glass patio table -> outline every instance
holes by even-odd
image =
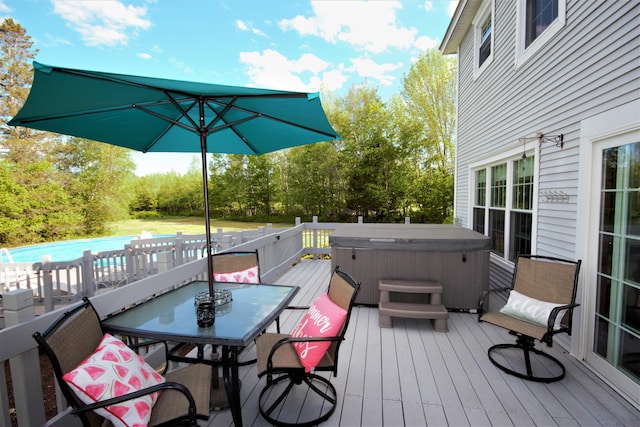
[[[195,281],[177,288],[117,314],[103,321],[104,328],[109,332],[128,336],[197,344],[209,344],[222,347],[221,362],[226,392],[235,425],[241,427],[242,421],[238,367],[238,353],[249,344],[284,311],[298,291],[300,287],[264,284],[214,283],[215,289],[227,289],[231,291],[232,299],[230,303],[217,307],[214,325],[209,327],[198,327],[194,299],[197,292],[209,290],[207,281]]]

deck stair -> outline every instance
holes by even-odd
[[[430,319],[435,331],[444,332],[448,330],[447,325],[448,311],[442,303],[442,296],[443,288],[442,284],[436,281],[414,280],[403,280],[381,279],[378,286],[380,294],[379,307],[379,327],[392,327],[392,317],[397,317],[423,319]],[[429,294],[429,303],[395,302],[391,300],[391,293]]]

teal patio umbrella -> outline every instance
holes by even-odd
[[[340,138],[327,119],[317,93],[304,93],[183,81],[55,67],[34,62],[34,75],[33,84],[25,104],[9,124],[75,136],[120,146],[143,152],[201,152],[203,181],[207,252],[211,254],[211,230],[209,213],[206,153],[220,153],[257,155],[295,146]],[[212,258],[208,256],[208,275],[210,295],[213,295]]]

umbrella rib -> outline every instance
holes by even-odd
[[[98,114],[106,112],[116,111],[129,109],[131,108],[128,104],[127,106],[115,107],[109,107],[88,111],[84,111],[64,113],[58,115],[54,115],[43,117],[36,117],[20,119],[20,122],[16,124],[22,126],[24,124],[40,122],[84,116],[89,116],[94,114]]]
[[[290,126],[317,133],[328,137],[335,138],[337,135],[307,126],[306,126],[263,113],[261,113],[241,107],[233,105],[214,99],[209,100],[217,104],[229,106],[233,109],[254,115],[250,118],[264,118],[279,122]],[[212,131],[215,132],[218,128],[212,128]]]
[[[233,126],[243,123],[258,117],[260,116],[255,115],[239,120],[237,120],[231,123],[225,121],[225,116],[228,111],[234,108],[234,105],[238,98],[234,97],[229,103],[224,103],[211,99],[203,102],[207,107],[217,115],[215,116],[207,126],[207,134],[217,132],[228,128],[239,138],[257,155],[257,149],[245,139]],[[213,101],[224,106],[223,110],[219,113],[210,105],[209,101]],[[219,120],[225,123],[224,125],[214,126]]]
[[[159,118],[172,124],[183,128],[197,133],[197,128],[191,127],[188,125],[180,122],[175,119],[168,117],[153,111],[141,106],[135,104],[131,107],[140,110],[155,117]]]
[[[190,107],[186,109],[183,108],[169,92],[165,90],[164,92],[165,94],[177,110],[182,114],[180,118],[185,117],[193,125],[193,129],[199,129],[199,125],[188,115],[188,111],[201,101],[196,101],[195,98],[186,98],[189,99],[194,99]]]

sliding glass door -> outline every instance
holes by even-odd
[[[595,355],[610,368],[625,376],[633,383],[640,384],[640,141],[618,146],[606,147],[601,150],[601,168],[599,208],[598,244],[595,311],[594,312],[592,356]]]

